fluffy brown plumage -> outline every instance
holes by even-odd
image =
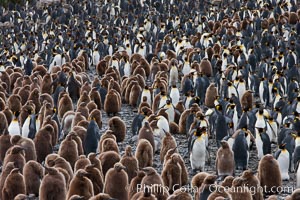
[[[105,179],[104,192],[108,194],[112,197],[117,199],[128,200],[128,192],[127,188],[128,184],[128,177],[126,172],[124,171],[125,167],[120,163],[116,163],[113,168],[110,169],[107,173],[105,177]],[[118,187],[115,186],[117,185]]]

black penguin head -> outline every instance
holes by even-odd
[[[198,127],[194,132],[194,136],[200,137],[206,130],[206,127]]]
[[[286,149],[286,143],[281,144],[279,145],[279,149],[283,150]]]

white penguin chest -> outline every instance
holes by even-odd
[[[20,135],[20,128],[19,124],[17,120],[13,120],[10,124],[8,128],[8,131],[10,135]]]

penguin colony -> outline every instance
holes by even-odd
[[[88,199],[92,200],[171,199],[189,200],[194,199],[276,199],[283,195],[292,200],[300,199],[299,189],[283,193],[281,188],[294,181],[295,189],[300,187],[300,90],[299,86],[300,40],[300,9],[295,0],[279,1],[259,0],[237,1],[199,1],[123,0],[87,1],[68,0],[48,3],[23,1],[23,5],[9,4],[7,8],[0,7],[1,22],[0,65],[0,160],[1,167],[0,184],[0,200],[26,199],[55,200]],[[136,114],[131,118],[122,116],[122,110],[126,104]],[[189,185],[198,189],[194,191],[180,190]],[[256,163],[256,167],[250,166],[250,161]],[[123,146],[128,140],[132,145]]]

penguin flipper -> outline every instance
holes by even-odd
[[[190,133],[188,144],[188,153],[190,154],[193,148],[193,146],[196,140],[196,138],[193,133],[191,135]]]
[[[277,150],[274,154],[274,158],[277,160],[281,152],[281,150]]]

